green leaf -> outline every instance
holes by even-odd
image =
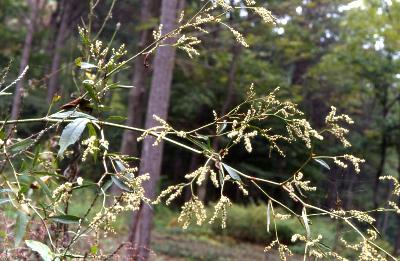
[[[87,123],[88,133],[89,133],[89,137],[94,136],[98,137],[97,136],[97,133],[95,127],[94,128],[93,124],[89,123],[88,125]]]
[[[25,240],[26,245],[31,249],[39,254],[44,261],[52,261],[55,259],[55,255],[48,246],[38,241],[30,240]]]
[[[72,122],[65,127],[61,135],[59,142],[60,148],[58,154],[59,157],[63,155],[66,149],[71,145],[78,141],[86,127],[86,124],[91,120],[84,118],[77,118]]]
[[[320,159],[314,159],[314,160],[327,169],[330,170],[330,167],[324,160]]]
[[[49,217],[55,222],[65,224],[75,224],[79,223],[79,222],[81,218],[77,217],[78,216],[68,215],[57,215],[59,216],[55,216]]]
[[[40,150],[40,146],[37,146],[35,150],[35,154],[33,159],[32,162],[32,168],[36,167],[37,164],[39,159]]]
[[[94,81],[90,80],[87,79],[82,82],[84,88],[88,93],[91,98],[92,98],[95,103],[98,103],[99,101],[94,88]]]
[[[119,116],[109,116],[108,118],[107,116],[107,121],[126,121],[127,119],[127,117]]]
[[[33,141],[34,140],[27,138],[29,139],[25,139],[13,144],[13,145],[9,147],[11,152],[13,153],[17,153],[25,150],[30,146],[32,145]]]
[[[112,175],[111,178],[113,180],[114,184],[118,186],[121,189],[128,192],[133,192],[131,188],[120,178],[114,175]],[[115,166],[117,171],[121,173],[125,171],[126,169],[122,162],[118,161],[120,160],[115,160]],[[129,178],[134,176],[133,173],[125,173],[126,177]]]
[[[98,246],[94,245],[92,246],[91,246],[90,250],[91,254],[96,255],[98,251]]]
[[[234,179],[234,180],[241,181],[241,179],[238,173],[239,173],[238,171],[229,166],[224,163],[222,163],[223,166],[230,176],[230,177]]]
[[[1,94],[0,92],[0,96],[7,96],[12,95],[12,93],[6,92],[2,92]]]
[[[112,178],[111,180],[109,180],[102,186],[102,190],[105,192],[110,188],[113,183],[113,182]]]
[[[52,197],[52,193],[48,187],[42,179],[40,178],[35,177],[35,179],[38,183],[40,185],[40,189],[51,199]]]
[[[71,118],[85,118],[93,120],[97,120],[96,118],[92,116],[81,112],[73,111],[68,111],[64,112],[60,112],[53,114],[48,117],[53,118],[62,119]]]
[[[4,130],[2,130],[4,126],[5,125],[1,126],[0,131],[0,139],[4,140],[6,138],[6,134]]]
[[[115,185],[119,187],[121,189],[128,192],[133,192],[129,186],[125,184],[122,180],[114,175],[111,175],[111,178]]]
[[[26,213],[22,212],[23,211],[18,211],[16,220],[15,229],[15,241],[14,243],[16,247],[20,244],[26,232],[26,229],[29,219]]]

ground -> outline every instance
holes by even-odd
[[[153,234],[152,245],[153,252],[151,256],[151,261],[175,261],[198,260],[228,261],[232,260],[251,261],[257,260],[274,261],[280,260],[275,251],[267,255],[264,252],[264,246],[260,245],[239,242],[226,238],[221,238],[217,240],[211,240],[182,233],[169,235],[164,233],[157,232]],[[292,261],[302,260],[302,257],[297,256],[287,259]]]

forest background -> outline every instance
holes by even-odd
[[[243,33],[250,47],[245,47],[234,40],[232,35],[220,26],[213,26],[209,33],[196,35],[201,41],[199,55],[191,58],[182,49],[166,52],[162,64],[156,63],[154,55],[142,56],[120,73],[114,81],[133,88],[120,88],[107,97],[103,112],[110,120],[136,127],[151,127],[146,120],[147,115],[157,114],[178,129],[194,129],[213,119],[213,110],[222,115],[245,98],[249,86],[253,83],[258,92],[269,92],[280,86],[279,97],[297,102],[313,126],[322,127],[332,105],[353,118],[355,124],[350,127],[351,153],[366,160],[357,176],[352,169],[344,169],[330,165],[328,169],[317,162],[307,167],[307,172],[315,184],[325,190],[312,195],[318,205],[328,209],[375,209],[381,206],[394,188],[391,184],[378,182],[382,175],[400,176],[400,1],[392,0],[349,1],[345,0],[270,0],[260,2],[276,17],[275,26],[257,23],[261,19],[244,12],[229,16],[228,24]],[[29,64],[29,70],[17,87],[21,94],[2,99],[0,105],[0,118],[5,119],[11,113],[13,118],[32,118],[47,114],[51,102],[56,108],[70,101],[79,94],[72,76],[76,74],[76,58],[80,56],[78,27],[89,14],[89,1],[69,0],[0,0],[0,69],[10,65],[9,79],[16,78]],[[103,0],[93,11],[92,32],[101,32],[98,37],[106,41],[112,37],[116,46],[123,43],[132,54],[152,41],[152,32],[162,20],[162,0],[137,1],[133,0]],[[152,173],[160,173],[161,177],[155,189],[159,191],[171,185],[185,181],[184,174],[194,170],[204,163],[202,158],[169,144],[154,149],[165,153],[145,152],[134,133],[117,130],[109,133],[110,149],[137,157],[152,157],[151,165],[145,167]],[[260,220],[265,220],[266,203],[261,192],[250,189],[248,198],[243,200],[238,190],[228,187],[226,192],[235,203],[234,215],[248,220],[228,220],[228,230],[223,232],[215,228],[185,232],[197,235],[206,235],[207,240],[218,235],[254,243],[265,243],[269,238],[264,225],[254,226]],[[228,161],[236,168],[260,177],[273,177],[284,180],[286,171],[295,168],[305,160],[303,151],[289,150],[284,161],[278,153],[270,153],[256,140],[251,157],[245,150],[232,150]],[[400,218],[386,213],[377,214],[376,219],[383,243],[397,256],[400,252]],[[174,203],[171,209],[156,208],[155,220],[157,233],[155,242],[165,234],[180,233],[170,212],[176,211],[191,194],[187,193]],[[178,16],[179,10],[185,9],[187,13],[193,13],[201,7],[202,1],[170,1],[170,11]],[[196,191],[199,198],[211,206],[219,196],[208,181]],[[79,169],[79,175],[85,180],[97,180],[95,164],[83,164]],[[18,126],[18,136],[27,136],[40,130],[40,124]],[[167,255],[187,256],[196,255],[171,247],[154,248]],[[152,102],[156,105],[147,110],[153,84],[161,87],[155,96],[165,102]],[[332,146],[323,148],[333,154],[343,153],[332,139]],[[321,220],[320,227],[340,231],[340,227]],[[122,228],[117,234],[122,242],[128,237],[127,229]],[[1,214],[5,220],[15,217],[15,213],[6,211]],[[128,228],[128,218],[119,225]],[[278,197],[280,192],[271,190],[270,194]],[[249,211],[257,213],[251,222]],[[229,231],[229,222],[238,225]],[[155,79],[157,70],[165,73]],[[296,230],[288,224],[287,230]],[[338,232],[332,241],[339,239]],[[218,141],[211,145],[218,148]]]

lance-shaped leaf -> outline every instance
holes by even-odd
[[[306,230],[307,236],[307,238],[310,238],[311,234],[310,228],[307,215],[306,208],[304,207],[302,211],[302,218],[304,226]]]
[[[66,149],[71,145],[78,141],[82,134],[85,129],[86,125],[90,120],[85,118],[77,118],[72,122],[65,127],[61,135],[59,142],[60,148],[58,154],[59,157],[63,155]]]
[[[120,178],[114,175],[111,175],[111,178],[114,184],[118,187],[124,191],[131,192],[133,192],[133,190]]]
[[[49,217],[55,222],[65,224],[75,224],[79,223],[79,222],[81,218],[77,217],[78,216],[68,215],[57,215],[59,216],[55,216]]]
[[[85,62],[82,62],[82,58],[81,57],[77,57],[79,58],[75,59],[75,65],[81,68],[82,69],[88,69],[97,68],[97,66],[93,64]]]
[[[85,118],[93,120],[96,120],[96,118],[92,116],[91,115],[76,111],[67,111],[63,112],[58,112],[53,114],[48,117],[53,118],[60,119],[73,118]]]
[[[223,166],[230,176],[230,177],[234,179],[234,180],[241,181],[241,179],[238,173],[240,172],[235,169],[224,163],[222,163]]]
[[[27,225],[29,220],[27,214],[21,211],[18,211],[16,220],[15,229],[15,241],[14,243],[16,247],[20,244],[25,234]]]
[[[270,226],[271,216],[270,218],[271,213],[270,213],[271,211],[272,203],[269,199],[267,206],[267,232],[270,232]]]
[[[56,256],[55,255],[48,246],[38,241],[32,240],[26,240],[25,242],[28,247],[39,254],[44,261],[49,261],[58,260],[60,259],[55,259]]]
[[[330,166],[324,161],[321,159],[314,159],[314,160],[327,169],[330,170]]]
[[[83,86],[95,103],[96,105],[99,102],[98,97],[97,97],[94,85],[95,84],[94,81],[90,80],[87,79],[82,82]]]

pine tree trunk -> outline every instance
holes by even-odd
[[[59,73],[61,61],[61,52],[65,44],[65,41],[67,37],[68,31],[68,27],[69,21],[71,16],[72,6],[71,0],[66,1],[61,1],[60,5],[62,5],[62,14],[60,24],[58,29],[55,43],[53,52],[53,56],[52,63],[49,75],[48,87],[47,92],[47,101],[50,102],[52,101],[53,97],[59,89],[58,83],[59,77]]]
[[[166,120],[168,114],[169,100],[176,52],[174,48],[166,46],[158,49],[154,59],[154,67],[147,109],[145,127],[150,128],[159,124],[153,118],[154,114]],[[147,260],[149,255],[149,248],[153,218],[153,209],[146,204],[143,204],[139,211],[136,212],[132,220],[132,224],[129,239],[134,249],[131,257],[135,260]],[[146,196],[151,199],[154,199],[156,194],[156,185],[159,179],[160,175],[162,159],[163,143],[156,146],[151,146],[155,141],[153,137],[148,137],[143,143],[141,156],[140,171],[141,174],[148,173],[151,175],[151,179],[143,185],[146,192]],[[163,0],[161,10],[161,24],[163,24],[163,33],[172,31],[176,26],[177,13],[180,5],[178,0]],[[170,44],[172,39],[168,40]]]
[[[394,254],[395,256],[399,256],[400,254],[400,217],[398,214],[397,216],[397,232],[395,244],[394,249]],[[398,175],[400,175],[400,145],[399,143],[396,147],[396,151],[398,159],[398,165],[397,167]],[[400,196],[398,199],[398,205],[400,205]]]
[[[38,13],[39,9],[40,0],[27,0],[27,3],[30,9],[29,18],[27,22],[27,31],[24,44],[22,56],[20,66],[19,72],[21,74],[28,64],[32,46],[33,39],[35,31],[35,26]],[[24,91],[23,81],[19,81],[16,86],[15,95],[14,93],[11,115],[11,119],[15,121],[18,117],[21,109],[22,98]]]
[[[139,58],[135,60],[132,83],[134,87],[130,90],[129,95],[127,120],[126,125],[129,126],[142,127],[143,123],[143,118],[144,98],[146,91],[146,80],[148,76],[147,69],[144,64],[142,59]],[[124,131],[121,147],[121,153],[128,155],[138,156],[137,137],[138,137],[137,133],[130,131]],[[140,22],[143,23],[147,22],[152,16],[152,12],[153,0],[148,0],[143,2],[141,9],[141,15]],[[150,43],[151,39],[151,30],[143,30],[140,34],[140,41],[138,45],[138,51],[140,51]]]

